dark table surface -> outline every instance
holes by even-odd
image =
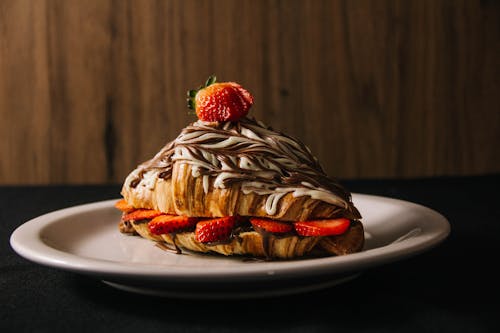
[[[372,194],[402,199],[422,204],[443,214],[451,223],[451,232],[448,238],[436,247],[414,257],[368,269],[352,281],[329,288],[301,294],[269,298],[238,300],[189,300],[162,298],[129,293],[112,288],[90,277],[35,264],[17,255],[10,246],[9,239],[14,229],[32,218],[51,211],[79,204],[119,197],[120,185],[92,186],[0,186],[0,332],[35,332],[111,332],[213,332],[281,331],[292,332],[312,331],[319,332],[500,332],[499,279],[498,268],[500,249],[500,174],[475,177],[414,179],[410,180],[345,180],[341,182],[352,192]]]

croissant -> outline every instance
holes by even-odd
[[[243,117],[237,121],[221,121],[211,122],[199,120],[184,128],[176,139],[168,143],[151,159],[141,164],[126,177],[121,192],[123,199],[119,208],[124,211],[119,227],[121,232],[139,235],[180,252],[184,250],[207,253],[216,253],[228,256],[236,255],[272,259],[288,259],[313,256],[342,255],[361,251],[364,244],[364,232],[360,213],[353,204],[350,193],[335,180],[326,175],[317,160],[306,146],[299,141],[273,129],[252,118]],[[304,234],[300,228],[309,228],[312,224],[323,225],[321,221],[338,221],[339,228],[344,228],[342,232],[325,235],[314,230]],[[209,238],[222,231],[212,231],[208,239],[201,239],[200,235],[203,225],[209,231],[210,221],[217,221],[226,234],[223,238]],[[271,225],[271,229],[261,228],[262,222]],[[177,223],[177,229],[171,229],[173,222]],[[226,221],[231,218],[228,230]]]

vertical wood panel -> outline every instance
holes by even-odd
[[[135,165],[152,156],[162,145],[176,136],[179,130],[194,119],[185,106],[185,91],[202,83],[208,75],[215,73],[220,79],[239,81],[254,94],[256,104],[250,112],[259,119],[302,140],[318,157],[329,174],[344,178],[367,177],[403,177],[495,173],[500,171],[500,160],[497,146],[500,141],[500,41],[500,3],[492,1],[313,0],[171,1],[95,0],[3,0],[0,6],[0,183],[85,183],[120,182]]]
[[[2,169],[1,182],[24,183],[50,182],[54,183],[81,182],[105,180],[105,161],[102,128],[104,124],[105,97],[107,89],[106,77],[109,66],[109,56],[105,57],[109,44],[109,36],[107,32],[107,8],[105,2],[96,2],[89,4],[77,1],[4,1],[0,10],[1,34],[1,65],[0,114],[2,118]]]

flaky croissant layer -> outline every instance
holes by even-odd
[[[141,184],[137,187],[127,186],[127,181],[123,187],[121,194],[129,204],[135,207],[154,209],[170,214],[203,217],[219,217],[236,215],[261,217],[285,221],[303,221],[313,219],[321,219],[341,217],[356,219],[360,216],[354,206],[348,206],[347,209],[315,199],[305,195],[297,197],[291,192],[287,193],[280,197],[278,201],[270,204],[275,205],[274,214],[269,214],[266,208],[269,204],[269,195],[260,195],[254,192],[244,193],[237,182],[228,188],[215,188],[213,182],[209,182],[207,192],[203,177],[193,177],[193,167],[186,163],[177,163],[173,164],[172,178],[162,179],[153,174],[150,181],[146,182],[147,186]],[[130,174],[129,179],[133,178],[135,174]]]
[[[308,255],[318,256],[327,255],[343,255],[358,252],[364,247],[364,232],[362,224],[358,221],[353,221],[348,231],[341,235],[318,237],[304,237],[296,235],[289,235],[281,236],[254,230],[246,230],[239,232],[226,241],[215,244],[205,244],[196,240],[195,233],[191,231],[157,235],[151,233],[146,221],[131,221],[127,228],[121,227],[122,233],[136,233],[149,240],[172,245],[179,250],[184,249],[192,251],[205,253],[212,252],[227,256],[238,255],[272,259],[290,259],[302,257]]]

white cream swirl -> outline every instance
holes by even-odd
[[[172,163],[179,162],[191,165],[192,177],[203,177],[203,186],[205,193],[209,191],[210,179],[215,188],[226,188],[235,182],[239,183],[242,191],[246,194],[253,192],[260,195],[268,195],[265,208],[268,215],[276,214],[279,200],[289,192],[295,197],[308,196],[349,210],[350,196],[337,182],[327,177],[317,160],[306,146],[299,141],[274,130],[253,119],[243,118],[236,122],[214,123],[198,121],[186,127],[175,140],[166,145],[153,159],[140,165],[134,176],[129,178],[129,186],[134,187],[143,182],[152,171],[161,178],[171,177]]]

